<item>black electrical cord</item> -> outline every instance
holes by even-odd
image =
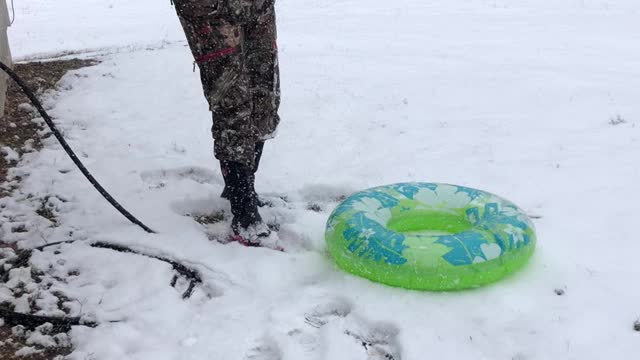
[[[115,208],[130,221],[143,229],[148,233],[156,233],[144,224],[130,213],[115,200],[98,182],[90,173],[72,150],[56,127],[52,120],[34,94],[15,72],[4,63],[0,62],[0,69],[10,76],[28,97],[31,102],[45,121],[55,136],[71,159],[97,191]]]
[[[43,316],[17,312],[10,305],[4,304],[0,304],[0,318],[3,318],[9,325],[22,325],[30,329],[34,329],[39,326],[48,323],[52,324],[55,331],[68,332],[72,326],[80,326],[95,327],[99,325],[98,323],[86,320],[81,317],[71,317],[67,316],[57,317]],[[175,260],[156,255],[150,254],[122,245],[113,244],[104,242],[89,243],[92,248],[96,248],[137,255],[161,261],[170,264],[175,272],[170,282],[171,287],[176,288],[179,276],[188,280],[189,284],[187,288],[182,294],[183,299],[189,299],[193,294],[196,286],[203,283],[203,279],[197,270]],[[29,266],[34,251],[41,251],[47,248],[64,244],[70,244],[76,242],[75,240],[68,240],[44,245],[31,249],[18,251],[15,258],[9,259],[8,264],[12,266],[8,269],[25,268]],[[0,278],[7,275],[8,271],[0,267]],[[120,321],[110,321],[110,323],[118,322]]]

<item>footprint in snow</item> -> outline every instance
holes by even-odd
[[[382,323],[378,324],[366,326],[362,323],[357,325],[353,328],[349,328],[345,330],[345,334],[352,337],[362,345],[366,352],[367,356],[366,360],[400,360],[400,349],[397,338],[399,331],[394,325]]]
[[[142,180],[149,184],[149,187],[154,189],[166,187],[168,183],[183,180],[190,180],[202,184],[209,184],[222,186],[224,183],[220,175],[207,168],[191,166],[172,169],[162,169],[142,172],[141,175]]]
[[[329,302],[315,306],[312,310],[305,314],[305,323],[315,328],[319,328],[325,325],[334,318],[345,318],[352,312],[352,304],[345,299],[338,298]]]
[[[399,331],[393,324],[372,322],[352,314],[352,303],[342,298],[337,298],[317,305],[304,314],[304,320],[305,326],[291,330],[286,334],[289,339],[294,341],[308,359],[314,358],[323,359],[327,356],[327,352],[332,346],[340,352],[344,350],[345,354],[349,349],[338,349],[342,345],[331,343],[343,337],[348,345],[350,337],[352,343],[351,352],[358,354],[358,348],[362,349],[362,360],[401,360],[400,349],[397,338]]]
[[[282,353],[280,348],[276,342],[270,338],[266,337],[259,340],[258,345],[249,351],[245,358],[247,360],[282,360]]]
[[[232,217],[225,200],[220,198],[213,199],[209,198],[195,200],[193,199],[177,201],[171,204],[173,210],[177,213],[191,218],[202,227],[203,231],[209,240],[218,242],[225,244],[229,242],[231,221]],[[296,218],[292,211],[275,207],[263,207],[260,211],[262,216],[268,227],[278,235],[279,241],[279,245],[284,248],[286,252],[299,253],[313,250],[312,240],[305,234],[295,230],[290,224],[295,224]]]
[[[353,194],[356,190],[350,187],[324,184],[311,184],[304,187],[299,191],[305,201],[312,203],[338,202],[344,200],[348,194]]]
[[[343,319],[341,330],[345,335],[352,338],[363,347],[367,360],[400,360],[400,349],[397,341],[397,337],[399,330],[394,325],[386,323],[374,323],[358,317],[352,314],[352,307],[351,303],[344,299],[337,299],[328,303],[316,306],[315,308],[305,315],[305,322],[312,327],[319,329],[337,319]]]
[[[321,333],[320,328],[337,319],[343,319],[350,314],[352,306],[348,301],[341,299],[336,299],[320,304],[307,311],[304,316],[293,321],[298,324],[292,328],[280,323],[275,324],[280,330],[271,329],[266,336],[258,341],[259,345],[250,350],[245,359],[278,360],[282,358],[291,359],[322,360],[326,358],[326,342]],[[287,316],[287,321],[291,318]]]

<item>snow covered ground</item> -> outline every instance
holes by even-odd
[[[219,197],[223,180],[211,155],[210,118],[191,59],[169,1],[16,0],[17,19],[9,34],[17,58],[79,50],[114,49],[99,65],[67,74],[60,93],[49,94],[46,101],[66,137],[95,175],[127,208],[160,233],[150,236],[128,223],[99,197],[51,138],[42,152],[27,154],[13,174],[25,177],[20,195],[2,200],[4,238],[30,247],[53,241],[83,239],[120,243],[180,260],[200,270],[206,281],[187,302],[168,283],[172,273],[169,265],[150,259],[96,249],[77,243],[34,255],[34,264],[54,275],[80,274],[56,286],[73,300],[73,312],[101,322],[100,327],[73,329],[74,359],[379,359],[383,349],[398,359],[634,359],[640,357],[640,334],[631,328],[640,315],[637,215],[640,210],[640,2],[628,0],[516,0],[363,1],[278,0],[283,97],[282,124],[277,140],[268,143],[257,186],[260,193],[287,193],[291,204],[266,210],[265,216],[282,221],[282,238],[292,251],[284,253],[209,242],[205,229],[185,214],[204,214],[228,208]],[[337,196],[359,189],[399,181],[434,181],[467,185],[502,195],[542,218],[536,221],[540,246],[530,265],[518,275],[484,289],[446,294],[415,292],[374,284],[338,271],[324,252],[323,226]],[[43,219],[20,217],[21,210],[38,206],[47,195],[61,226],[51,229]],[[12,233],[6,229],[25,223],[27,233]],[[319,203],[322,212],[305,210],[308,202]]]

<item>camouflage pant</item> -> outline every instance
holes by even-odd
[[[195,60],[199,67],[203,89],[213,115],[213,130],[215,157],[221,160],[240,162],[253,168],[256,144],[273,137],[279,122],[278,110],[280,102],[279,74],[276,41],[276,24],[273,0],[174,0],[179,17]]]

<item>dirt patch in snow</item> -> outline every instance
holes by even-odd
[[[8,196],[13,188],[19,185],[20,179],[13,178],[8,184],[8,172],[11,167],[16,165],[20,158],[25,152],[41,150],[42,122],[34,120],[38,115],[26,96],[13,81],[9,80],[10,84],[8,91],[4,117],[0,121],[0,197]],[[69,344],[60,345],[58,338],[66,334],[58,334],[56,339],[57,345],[45,346],[34,342],[34,336],[24,332],[17,327],[6,326],[0,318],[0,359],[6,360],[21,359],[32,359],[36,360],[61,358],[72,352]],[[60,79],[69,71],[96,64],[95,60],[72,59],[43,62],[33,62],[14,65],[14,70],[33,91],[40,95],[51,90],[55,90]],[[38,214],[55,222],[54,215],[44,207]],[[10,248],[17,251],[16,245],[5,243],[0,238],[0,248]],[[46,339],[48,335],[35,334]]]
[[[45,347],[33,344],[33,338],[29,339],[23,329],[19,327],[11,328],[4,326],[0,328],[0,359],[7,360],[43,360],[62,359],[71,353],[71,346]]]
[[[26,151],[36,151],[40,149],[41,145],[39,133],[42,129],[40,122],[34,122],[33,119],[38,116],[25,95],[13,81],[9,80],[9,85],[5,109],[5,113],[0,122],[0,185],[6,182],[8,169],[18,161],[14,155],[20,156]],[[38,95],[50,90],[55,90],[58,83],[64,74],[69,71],[96,64],[95,60],[72,59],[68,60],[16,64],[13,69],[34,92]],[[0,187],[0,196],[6,196],[8,189]]]

